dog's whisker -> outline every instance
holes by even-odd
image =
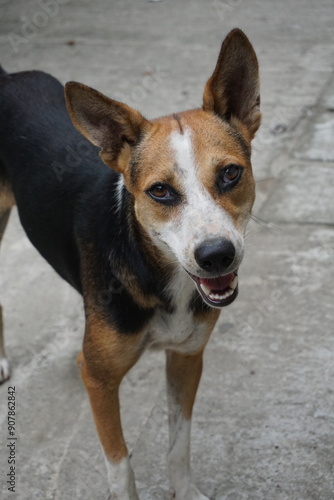
[[[250,229],[249,229],[245,232],[244,236],[244,240],[248,239],[248,238],[255,232]]]
[[[282,229],[271,222],[265,220],[255,215],[256,214],[251,214],[251,219],[262,227],[268,230],[274,229],[275,230],[282,231]]]
[[[263,182],[265,182],[269,181],[274,180],[274,177],[269,177],[267,178],[256,180],[255,181],[256,184]]]

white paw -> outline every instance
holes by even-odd
[[[5,358],[0,358],[0,383],[2,383],[9,379],[10,377],[10,365],[7,359]]]
[[[189,486],[185,489],[183,488],[177,491],[174,489],[172,489],[171,496],[171,500],[209,500],[209,498],[201,493],[198,489],[194,484],[189,484]]]
[[[136,490],[135,483],[135,476],[130,464],[129,458],[127,457],[117,463],[113,463],[106,458],[106,463],[108,476],[108,480],[110,488],[110,496],[109,500],[139,500]]]

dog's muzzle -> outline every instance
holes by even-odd
[[[232,270],[236,255],[236,251],[234,246],[231,241],[225,238],[205,241],[195,251],[195,259],[200,268],[208,274],[214,277],[202,278],[189,273],[192,278],[195,282],[198,290],[204,301],[211,306],[219,308],[226,306],[233,302],[237,296],[238,292],[238,281],[237,270]]]

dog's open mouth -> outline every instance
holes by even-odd
[[[238,293],[238,281],[237,270],[224,276],[213,278],[200,278],[190,274],[190,275],[195,282],[198,290],[204,301],[211,306],[220,308],[228,305],[234,301]]]

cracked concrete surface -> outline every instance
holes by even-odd
[[[260,59],[263,123],[253,146],[253,162],[258,190],[254,214],[261,219],[251,223],[244,262],[240,274],[240,294],[236,302],[225,309],[205,353],[205,367],[194,413],[192,451],[193,471],[197,485],[213,500],[333,500],[334,496],[334,343],[333,328],[334,234],[333,191],[334,151],[333,140],[334,44],[333,32],[334,6],[332,0],[300,0],[264,1],[194,0],[151,2],[140,0],[86,1],[0,0],[0,30],[1,64],[9,73],[33,68],[50,72],[63,82],[77,79],[133,106],[150,117],[200,105],[203,87],[213,68],[222,38],[237,25],[249,36]],[[0,498],[56,500],[107,500],[108,492],[104,465],[88,402],[74,362],[82,340],[83,322],[81,298],[49,268],[25,237],[14,211],[1,248],[0,299],[4,309],[7,352],[13,367],[12,381],[0,387],[0,419],[1,425]],[[163,353],[147,352],[124,381],[121,394],[123,419],[141,500],[168,499],[166,460],[167,434]],[[16,494],[7,491],[7,389],[14,384],[17,392],[17,477]]]

